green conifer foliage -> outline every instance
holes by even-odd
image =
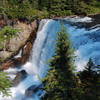
[[[83,71],[79,74],[81,82],[81,87],[83,88],[83,92],[84,92],[82,96],[83,98],[83,100],[90,100],[88,99],[93,100],[100,100],[100,73],[96,73],[98,72],[93,70],[93,69],[95,66],[95,65],[91,59],[90,59],[84,71]]]
[[[0,94],[2,94],[4,96],[10,96],[10,92],[11,94],[10,89],[10,88],[12,85],[12,83],[8,76],[7,77],[8,74],[4,72],[0,72]]]
[[[45,85],[45,89],[47,93],[47,94],[44,99],[45,100],[72,100],[74,98],[73,94],[73,90],[75,85],[73,72],[72,69],[73,64],[72,61],[73,61],[72,58],[72,54],[73,54],[71,49],[71,45],[70,42],[69,37],[65,29],[66,28],[62,28],[60,32],[58,32],[58,34],[56,46],[55,54],[52,58],[50,64],[50,68],[51,68],[49,72],[48,73],[47,77],[44,79]]]

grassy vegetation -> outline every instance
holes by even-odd
[[[9,26],[6,26],[0,30],[0,48],[6,49],[5,48],[7,47],[5,46],[7,41],[9,41],[9,40],[17,35],[17,31],[18,32],[20,31],[17,29],[15,29]]]
[[[100,13],[100,1],[98,0],[0,0],[0,16],[3,16],[4,20],[13,19],[19,19],[31,21],[38,18],[41,19],[51,17],[59,17],[73,15],[75,14],[80,15],[86,15],[91,14]],[[70,64],[70,60],[71,58],[69,50],[70,45],[67,43],[69,43],[64,31],[61,31],[60,35],[58,41],[59,42],[57,45],[58,48],[56,52],[56,56],[53,57],[54,59],[51,64],[52,69],[49,73],[45,81],[49,84],[46,85],[46,89],[49,93],[48,92],[49,99],[44,99],[47,100],[66,100],[66,98],[69,100],[89,100],[87,94],[90,94],[91,91],[95,89],[96,84],[100,83],[100,79],[97,77],[98,83],[93,84],[92,83],[92,87],[88,88],[90,91],[88,93],[87,88],[89,86],[83,87],[79,88],[75,87],[79,91],[86,89],[86,91],[82,91],[82,95],[81,92],[78,92],[74,90],[73,85],[75,81],[73,78],[74,77],[75,77],[72,72],[71,67],[74,66]],[[4,51],[6,47],[5,45],[7,41],[8,41],[15,36],[16,36],[16,33],[20,31],[9,26],[4,26],[0,31],[0,49],[2,49],[3,47]],[[8,96],[9,94],[9,88],[11,87],[11,83],[6,73],[0,72],[0,93],[4,93],[3,94]],[[84,81],[82,77],[80,81],[80,82],[82,83],[77,85],[82,86],[84,86],[84,82],[83,84],[82,81]],[[90,82],[92,79],[95,83],[94,77],[89,77],[91,78]],[[58,90],[58,93],[55,89],[56,86]],[[95,98],[94,94],[93,94],[92,93],[90,97],[93,95],[94,98]],[[77,95],[79,96],[79,99],[76,99]],[[100,95],[97,100],[100,100]],[[100,93],[100,89],[99,88],[98,93]],[[89,81],[87,78],[86,83]],[[4,59],[0,59],[1,62]],[[96,72],[96,76],[99,76],[97,74]],[[51,80],[54,79],[55,79],[55,81]],[[57,76],[58,78],[54,77]],[[86,97],[87,95],[87,98],[83,98]],[[91,97],[90,100],[92,100]],[[63,37],[63,42],[62,40]],[[67,61],[66,59],[67,57]],[[52,92],[51,90],[52,88]],[[76,96],[75,94],[76,92]]]

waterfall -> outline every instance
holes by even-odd
[[[41,22],[39,29],[37,33],[37,37],[35,42],[33,46],[33,48],[30,59],[29,58],[29,63],[28,61],[25,65],[21,66],[21,69],[9,69],[5,72],[10,72],[8,73],[15,72],[16,70],[18,71],[25,70],[28,74],[27,78],[21,82],[18,86],[14,87],[11,88],[12,96],[13,97],[0,97],[0,100],[26,100],[24,99],[29,100],[40,100],[38,99],[40,98],[35,95],[34,96],[33,98],[29,98],[25,97],[25,94],[24,96],[26,89],[27,89],[31,86],[33,85],[37,85],[37,86],[41,84],[40,77],[41,79],[44,73],[42,73],[39,62],[41,63],[45,63],[43,61],[45,58],[42,59],[42,55],[43,51],[45,53],[42,48],[43,48],[45,44],[45,40],[47,39],[47,35],[49,35],[45,33],[48,32],[48,27],[51,22],[51,20],[44,20],[42,21]],[[41,26],[42,28],[40,31]],[[12,73],[11,76],[12,78]],[[43,28],[42,26],[43,24]],[[46,70],[46,67],[45,68]]]
[[[53,55],[55,50],[56,36],[57,35],[56,33],[60,31],[61,25],[60,20],[45,19],[40,22],[39,30],[38,28],[38,30],[36,39],[34,43],[32,51],[30,57],[29,61],[24,65],[19,68],[21,69],[10,69],[5,71],[11,74],[8,76],[12,76],[13,75],[12,79],[13,79],[18,71],[25,70],[28,74],[28,76],[22,81],[17,85],[19,86],[13,87],[11,88],[12,96],[13,97],[4,97],[0,96],[0,100],[40,100],[41,95],[43,95],[43,91],[39,91],[35,93],[34,93],[29,97],[25,96],[25,92],[32,86],[37,87],[41,85],[41,79],[45,77],[49,68],[48,66],[49,60]],[[88,30],[85,28],[79,28],[78,26],[74,26],[69,23],[68,22],[68,21],[72,23],[83,22],[91,22],[92,20],[93,19],[87,17],[85,18],[68,18],[63,20],[66,20],[66,24],[65,22],[64,25],[66,28],[66,29],[70,35],[70,40],[72,41],[73,47],[75,50],[76,59],[75,63],[77,67],[76,70],[78,71],[83,70],[87,62],[90,57],[94,60],[96,64],[100,64],[100,52],[99,54],[100,46],[100,29],[99,25],[95,25],[97,26],[93,28],[91,28]]]

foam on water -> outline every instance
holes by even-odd
[[[50,58],[54,55],[56,39],[56,33],[60,31],[61,25],[60,20],[55,20],[49,19],[51,20],[44,19],[46,20],[42,20],[40,24],[39,29],[37,33],[37,37],[34,43],[30,59],[29,60],[25,65],[21,66],[21,68],[16,70],[17,69],[11,70],[13,69],[10,69],[6,72],[16,74],[17,71],[25,70],[28,74],[27,78],[25,79],[21,82],[19,84],[17,87],[12,87],[11,89],[12,93],[12,97],[4,97],[4,98],[0,96],[0,100],[40,100],[40,96],[39,95],[43,92],[41,91],[37,91],[39,92],[32,95],[34,96],[30,97],[25,97],[25,91],[30,87],[33,85],[39,86],[41,83],[41,81],[40,81],[46,74],[49,68],[48,67],[48,62]],[[100,46],[100,42],[98,38],[98,34],[100,34],[100,27],[92,28],[88,30],[84,28],[79,28],[76,26],[72,26],[69,24],[65,24],[66,29],[70,35],[70,38],[73,44],[73,48],[75,48],[75,55],[77,56],[76,59],[75,63],[77,67],[77,71],[83,70],[84,68],[84,67],[88,61],[89,58],[92,57],[96,63],[100,64],[100,56],[98,56],[99,54]],[[78,18],[65,19],[73,22],[90,22],[92,19],[88,17],[82,18],[76,17]],[[93,38],[95,35],[95,39]],[[98,60],[95,59],[99,58],[98,59]]]
[[[48,22],[49,24],[50,20],[44,20],[40,23],[44,22],[45,23],[44,26],[41,31],[38,31],[37,36],[37,38],[35,42],[33,47],[32,56],[30,58],[29,62],[28,62],[24,65],[21,67],[20,71],[23,70],[24,70],[28,73],[28,77],[20,83],[17,87],[13,87],[10,89],[12,93],[12,97],[4,97],[0,96],[0,100],[22,100],[26,98],[24,98],[25,91],[29,88],[29,87],[33,85],[37,85],[41,84],[40,80],[39,79],[39,67],[38,63],[40,58],[41,52],[43,46],[47,35],[46,33],[48,26]],[[11,73],[13,71],[17,71],[14,69],[9,69],[5,72]],[[35,97],[29,100],[37,100],[40,98],[36,96],[33,96]],[[26,99],[27,100],[30,98],[28,98]]]
[[[12,81],[16,76],[16,73],[21,70],[18,69],[16,68],[10,68],[6,70],[3,71],[10,74],[7,75],[11,78]]]
[[[76,17],[70,18],[64,18],[67,20],[71,22],[87,22],[88,23],[92,21],[92,18],[88,17],[82,17],[84,18],[77,16]]]
[[[13,58],[16,58],[21,57],[22,51],[22,49],[21,49],[18,54]]]

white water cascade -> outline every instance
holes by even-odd
[[[0,96],[0,100],[40,100],[40,98],[43,94],[45,92],[41,91],[36,91],[38,92],[34,93],[29,97],[25,96],[25,92],[28,88],[32,86],[36,86],[37,87],[41,85],[41,79],[44,78],[48,70],[48,63],[49,59],[53,56],[54,52],[55,49],[54,49],[56,41],[56,33],[60,31],[61,25],[61,20],[59,20],[45,19],[40,22],[39,28],[37,33],[37,37],[33,46],[33,50],[32,50],[30,58],[28,62],[24,65],[19,68],[21,69],[9,69],[5,71],[11,74],[8,75],[13,79],[18,71],[25,70],[28,74],[28,76],[15,87],[13,87],[11,88],[12,96],[10,97],[4,97]],[[77,26],[73,26],[67,22],[64,24],[67,30],[70,35],[70,38],[73,44],[73,48],[75,48],[75,55],[77,56],[75,64],[77,65],[77,71],[83,70],[87,62],[90,57],[94,60],[96,64],[100,64],[100,52],[99,54],[100,46],[100,27],[92,28],[89,30],[88,30],[84,28],[78,28]],[[85,22],[83,21],[91,22],[91,18],[87,18],[76,18],[70,19],[72,18],[63,19],[72,23],[75,22]]]

